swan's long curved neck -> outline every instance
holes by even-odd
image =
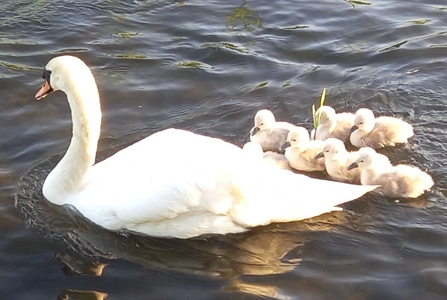
[[[58,204],[63,204],[67,202],[69,196],[81,190],[86,179],[87,173],[95,161],[98,140],[99,140],[101,120],[101,111],[99,97],[96,85],[93,78],[93,83],[84,84],[71,84],[65,91],[71,109],[73,128],[73,135],[70,144],[66,153],[59,163],[46,178],[43,188],[43,194],[49,201]]]

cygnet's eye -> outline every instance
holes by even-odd
[[[324,151],[325,153],[329,153],[329,149],[325,149]]]
[[[259,125],[259,126],[263,126],[264,124],[262,121]]]
[[[364,160],[361,160],[358,162],[363,163],[364,163]]]
[[[294,138],[294,139],[291,140],[294,142],[296,142],[298,140]]]

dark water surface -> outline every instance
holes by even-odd
[[[447,106],[447,3],[443,1],[374,0],[370,2],[333,0],[307,1],[69,1],[19,0],[0,2],[0,299],[99,299],[144,299],[254,299],[261,298],[298,299],[445,299],[447,294],[447,156],[446,152]],[[310,110],[324,88],[328,88],[327,103],[342,111],[353,111],[360,107],[369,107],[379,114],[402,116],[415,126],[415,135],[410,146],[384,150],[394,163],[410,163],[427,170],[435,179],[435,189],[422,197],[409,201],[398,201],[368,195],[344,206],[346,210],[302,222],[275,224],[238,235],[210,237],[186,241],[149,238],[108,232],[91,225],[68,208],[52,206],[41,198],[40,185],[71,138],[71,122],[67,103],[62,92],[37,103],[33,97],[40,86],[42,69],[50,58],[63,53],[75,54],[85,60],[95,74],[102,98],[103,120],[99,159],[106,157],[125,144],[161,129],[173,126],[225,139],[241,145],[245,142],[255,113],[259,108],[270,108],[279,119],[311,126]],[[13,207],[16,189],[19,193],[18,211]]]

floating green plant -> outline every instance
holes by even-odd
[[[261,28],[262,24],[260,17],[260,15],[255,14],[248,6],[245,2],[244,4],[236,8],[227,16],[226,21],[226,26],[234,30],[240,29],[241,30],[252,31],[256,27]]]
[[[289,80],[285,82],[281,87],[286,87],[291,86],[291,81]]]
[[[133,33],[129,32],[116,32],[111,35],[115,38],[129,38],[134,37],[139,35],[139,33],[137,32]]]
[[[259,84],[255,87],[255,89],[259,89],[264,87],[268,85],[268,81],[264,81],[266,82],[263,82]]]
[[[209,69],[214,69],[214,67],[210,65],[201,62],[195,61],[183,61],[185,62],[181,62],[177,63],[177,66],[187,68],[192,68]]]
[[[204,43],[200,46],[203,48],[210,48],[214,47],[219,48],[224,48],[242,53],[248,53],[249,51],[245,48],[239,47],[232,43],[226,42],[218,42],[216,43]]]
[[[284,27],[281,29],[288,30],[296,30],[309,28],[309,26],[307,25],[297,25],[295,26],[288,27]]]
[[[316,131],[317,128],[319,124],[321,116],[321,113],[318,113],[318,116],[316,112],[319,109],[316,109],[315,105],[316,104],[312,105],[312,111],[313,123],[314,131],[314,135],[313,139],[315,139]],[[320,99],[319,107],[323,106],[325,101],[326,93],[326,88],[324,88]]]
[[[373,3],[369,2],[360,0],[343,0],[346,2],[350,4],[355,8],[355,5],[370,5]]]
[[[0,65],[2,65],[7,68],[13,70],[15,70],[24,71],[30,70],[33,69],[24,65],[15,64],[2,61],[0,61]]]
[[[146,55],[142,55],[127,53],[124,53],[120,54],[112,55],[118,58],[131,59],[146,59],[147,57]]]
[[[423,25],[431,21],[432,20],[426,19],[420,19],[418,20],[413,20],[409,22],[416,25]]]

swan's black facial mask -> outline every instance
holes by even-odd
[[[42,99],[54,91],[50,84],[51,71],[44,69],[42,76],[43,79],[45,80],[42,86],[38,92],[36,93],[35,98],[36,100],[40,100]]]

